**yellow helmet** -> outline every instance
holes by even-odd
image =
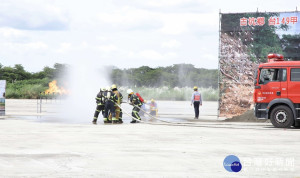
[[[144,100],[144,103],[147,103],[147,100]]]
[[[196,86],[195,85],[193,89],[196,90],[199,88]]]
[[[151,99],[151,102],[155,102],[155,100],[153,99]]]
[[[132,89],[128,89],[127,92],[127,94],[133,94],[134,93]]]
[[[111,90],[117,89],[117,85],[115,84],[114,83],[111,87]]]

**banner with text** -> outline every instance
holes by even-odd
[[[300,12],[294,12],[262,13],[258,12],[256,13],[240,13],[220,14],[220,23],[221,29],[220,33],[219,70],[219,87],[220,91],[219,108],[219,116],[228,118],[241,115],[253,108],[253,101],[252,97],[254,89],[254,73],[259,63],[267,62],[267,55],[270,53],[278,53],[284,55],[285,60],[300,60]]]

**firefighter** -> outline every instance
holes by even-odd
[[[122,118],[122,110],[119,106],[121,105],[123,97],[121,93],[118,90],[116,85],[114,83],[111,87],[113,95],[114,106],[115,108],[117,123],[123,123]]]
[[[136,119],[135,121],[134,119],[129,123],[135,123],[137,122],[136,120],[140,120],[141,120],[141,119],[138,113],[139,113],[140,109],[140,107],[141,107],[143,103],[140,100],[138,96],[134,94],[134,92],[130,89],[128,89],[127,92],[128,96],[128,100],[129,104],[133,105],[134,106],[132,112],[132,116]]]
[[[151,99],[150,106],[150,113],[153,117],[155,115],[156,117],[158,109],[157,108],[157,104],[154,99]]]
[[[105,96],[106,99],[105,108],[104,123],[116,123],[119,121],[116,118],[116,116],[114,104],[115,100],[118,99],[116,95],[110,90],[110,87],[108,87],[108,90]],[[110,121],[109,116],[110,114],[112,118]]]
[[[102,112],[103,117],[104,116],[105,106],[105,102],[104,95],[103,95],[106,89],[104,88],[100,88],[100,90],[95,99],[96,99],[96,103],[97,105],[94,115],[93,122],[92,120],[93,124],[97,124],[97,120],[100,112]]]
[[[195,117],[194,119],[198,119],[199,117],[199,107],[202,106],[202,100],[201,93],[198,92],[198,87],[196,86],[194,86],[194,93],[192,95],[191,102],[191,106],[194,105]]]

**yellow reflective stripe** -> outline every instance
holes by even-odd
[[[137,119],[140,120],[142,119],[137,115],[137,111],[134,111],[134,113]]]

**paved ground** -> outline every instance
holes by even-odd
[[[0,177],[243,177],[300,177],[300,156],[299,129],[276,129],[269,123],[244,123],[236,122],[232,123],[219,121],[213,114],[216,103],[206,104],[206,111],[202,111],[201,121],[189,122],[192,114],[180,115],[183,111],[176,107],[191,107],[185,102],[173,102],[174,110],[167,106],[169,102],[160,102],[161,118],[180,123],[167,125],[161,122],[138,124],[106,125],[100,124],[91,126],[90,121],[74,123],[65,121],[53,114],[59,104],[46,104],[44,116],[34,116],[36,109],[35,101],[25,100],[7,100],[8,117],[0,121]],[[229,155],[235,155],[239,157],[243,167],[239,174],[226,171],[223,166],[224,158]],[[167,115],[169,111],[173,111],[171,115]],[[128,117],[123,118],[129,121]]]

